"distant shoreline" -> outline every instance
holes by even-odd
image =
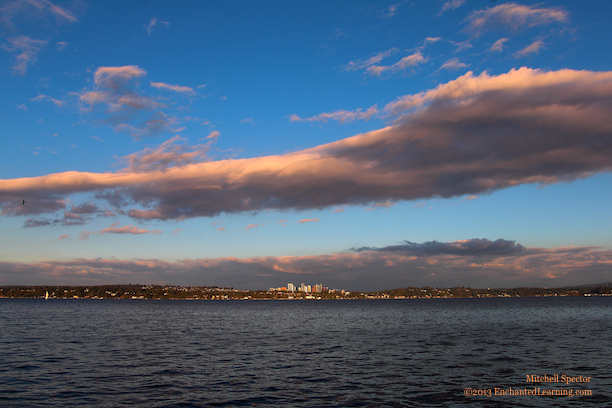
[[[408,287],[381,291],[363,292],[354,291],[350,292],[332,290],[312,293],[271,290],[242,290],[231,288],[183,286],[142,285],[107,285],[85,286],[13,286],[0,286],[0,298],[93,299],[97,300],[116,299],[143,300],[330,300],[375,299],[397,300],[404,299],[475,298],[541,297],[600,296],[612,296],[612,283],[596,284],[561,288],[519,288],[477,289],[462,287],[444,288],[418,287]]]

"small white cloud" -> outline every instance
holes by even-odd
[[[212,131],[205,139],[211,139],[215,140],[220,136],[220,132],[215,130],[216,131]]]
[[[99,142],[104,142],[104,140],[97,136],[92,136],[89,138],[96,140],[101,141]]]
[[[466,30],[470,31],[475,36],[480,36],[489,31],[498,31],[504,29],[509,29],[513,31],[518,31],[523,28],[556,23],[563,23],[568,21],[569,17],[567,12],[559,8],[537,8],[538,5],[529,6],[512,3],[505,3],[491,8],[487,8],[471,12],[467,19],[468,24]]]
[[[495,52],[499,52],[503,51],[504,43],[510,39],[507,38],[502,38],[498,40],[489,48],[489,51]]]
[[[24,35],[21,36],[7,39],[7,44],[3,44],[2,48],[7,51],[15,54],[16,60],[13,66],[13,70],[15,74],[22,75],[26,74],[27,67],[36,61],[38,53],[43,47],[47,45],[47,41],[32,39]]]
[[[397,204],[390,201],[384,201],[386,202],[381,202],[375,203],[370,207],[363,210],[366,211],[372,211],[376,210],[380,208],[389,208],[394,205]]]
[[[253,228],[257,228],[257,227],[265,225],[265,223],[260,223],[262,224],[257,225],[259,224],[250,224],[245,227],[246,230],[249,230]],[[225,228],[222,229],[225,230]],[[220,230],[219,228],[218,230]]]
[[[466,0],[452,0],[445,2],[439,14],[437,15],[440,15],[446,11],[451,9],[453,10],[458,8],[464,4],[465,4]]]
[[[427,62],[427,58],[422,55],[420,51],[418,51],[411,55],[404,57],[396,63],[389,66],[372,65],[365,70],[371,75],[381,76],[385,72],[390,71],[388,72],[394,73],[405,70],[410,67],[413,67],[421,63]]]
[[[393,17],[396,14],[398,7],[402,4],[400,3],[389,6],[387,9],[382,10],[378,12],[380,18],[389,18]]]
[[[56,51],[62,51],[66,49],[67,45],[70,43],[63,41],[56,43]]]
[[[304,223],[315,222],[319,222],[319,218],[313,218],[309,219],[304,219],[297,222],[298,223]]]
[[[471,195],[469,196],[464,198],[460,201],[465,201],[472,200],[480,198],[480,197],[475,195]]]
[[[474,46],[467,40],[465,41],[461,42],[448,41],[452,44],[456,46],[457,46],[457,49],[453,52],[460,52],[471,48]]]
[[[253,123],[253,118],[247,118],[249,119],[244,119],[240,120],[240,123]]]
[[[538,40],[526,47],[516,53],[515,52],[515,57],[518,58],[526,56],[532,54],[538,54],[541,48],[545,48],[543,44],[544,44],[543,41]]]
[[[396,53],[399,52],[399,49],[394,47],[386,51],[380,52],[367,59],[363,60],[350,61],[350,62],[341,68],[345,71],[354,71],[367,68],[371,66]]]
[[[144,26],[146,30],[148,35],[150,35],[152,31],[154,26],[156,25],[157,21],[157,19],[153,17],[148,25]]]
[[[192,93],[194,92],[193,88],[185,86],[174,85],[170,85],[165,83],[159,82],[151,82],[151,86],[160,89],[166,89],[182,93]]]
[[[325,123],[329,120],[335,120],[342,124],[345,123],[349,123],[356,120],[362,120],[369,121],[374,115],[378,114],[378,109],[376,105],[374,105],[364,111],[360,108],[353,111],[340,110],[333,112],[319,114],[309,118],[301,118],[293,113],[288,119],[292,122],[310,122],[319,121]]]
[[[440,70],[444,69],[449,71],[461,69],[467,67],[468,65],[459,61],[457,58],[453,58],[448,60],[438,69]]]
[[[40,94],[35,97],[30,99],[30,101],[41,102],[39,101],[47,100],[53,102],[56,106],[61,107],[65,104],[61,101],[44,94]]]

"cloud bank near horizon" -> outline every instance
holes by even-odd
[[[231,257],[211,259],[186,259],[170,262],[157,259],[143,259],[123,260],[98,258],[24,263],[16,262],[0,262],[0,284],[26,284],[35,281],[39,284],[82,284],[137,283],[155,284],[212,285],[249,289],[264,289],[290,283],[323,283],[327,286],[364,291],[380,290],[411,286],[442,286],[501,287],[542,286],[553,287],[606,282],[612,278],[612,251],[591,247],[527,248],[508,240],[469,239],[455,242],[443,243],[434,241],[417,244],[409,242],[382,248],[363,248],[326,255],[239,258]]]
[[[66,197],[76,193],[90,193],[134,219],[147,220],[173,220],[266,210],[312,210],[347,205],[358,205],[482,194],[526,183],[547,184],[570,181],[612,170],[612,123],[608,120],[612,107],[612,72],[575,71],[567,69],[556,71],[522,68],[492,77],[486,72],[476,76],[471,72],[431,90],[402,97],[386,105],[384,111],[392,126],[301,151],[279,155],[215,161],[203,159],[207,146],[196,146],[193,154],[170,145],[178,139],[167,142],[162,147],[127,157],[130,167],[113,173],[64,172],[37,177],[0,180],[0,205],[4,216],[39,215],[66,209]],[[98,80],[108,89],[121,89],[126,80],[143,73],[132,67],[115,71],[124,75],[116,84],[101,70]]]

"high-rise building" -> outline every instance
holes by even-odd
[[[288,291],[293,292],[295,291],[295,287],[292,283],[288,283],[287,287]]]
[[[317,293],[321,293],[323,291],[323,287],[322,284],[316,284],[315,286],[315,290]]]
[[[308,285],[306,291],[307,293],[311,293],[312,292],[312,288],[311,285]]]

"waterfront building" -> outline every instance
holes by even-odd
[[[293,292],[295,291],[295,287],[292,283],[288,283],[287,287],[288,291]]]

